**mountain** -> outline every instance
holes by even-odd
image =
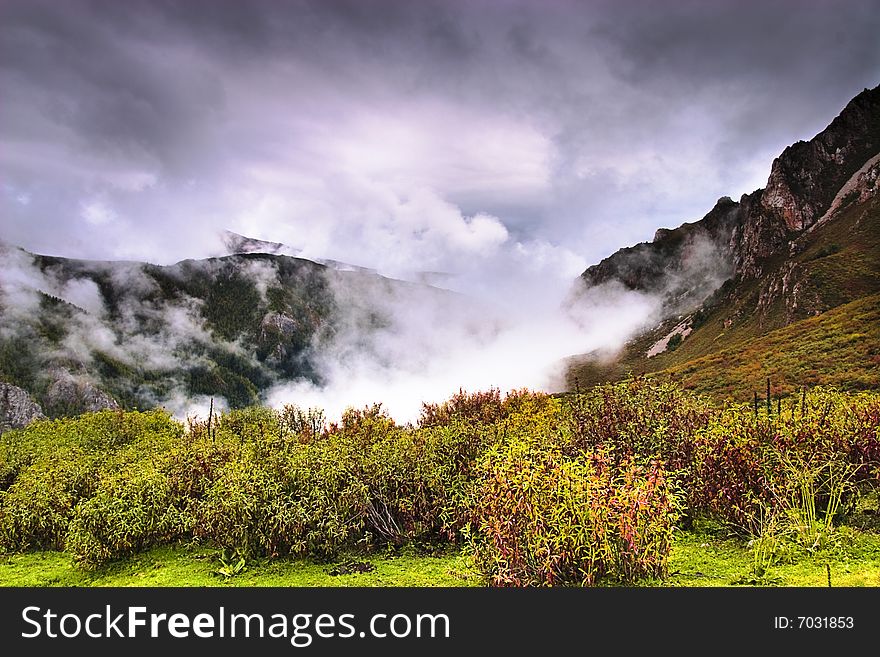
[[[616,354],[588,354],[570,360],[569,383],[586,386],[636,373],[658,372],[679,379],[693,362],[706,364],[719,353],[749,355],[756,360],[750,365],[753,376],[739,379],[740,388],[714,387],[704,378],[690,380],[691,387],[715,391],[724,396],[748,398],[762,376],[781,377],[773,389],[784,394],[803,384],[820,383],[833,376],[837,365],[825,359],[825,350],[842,353],[853,349],[866,358],[862,364],[867,376],[852,371],[850,387],[880,386],[880,377],[875,373],[880,347],[874,325],[880,281],[880,85],[856,95],[826,129],[812,139],[789,146],[774,160],[766,186],[735,201],[722,197],[703,219],[672,229],[658,229],[653,241],[622,249],[583,272],[576,287],[575,299],[586,290],[615,282],[656,297],[661,310],[651,325]],[[860,312],[834,317],[837,329],[812,351],[805,349],[810,319],[836,308],[844,308],[861,299]],[[772,342],[775,350],[800,350],[801,362],[772,368],[774,351],[761,348]],[[793,343],[774,342],[782,329]]]
[[[302,253],[301,249],[291,247],[279,242],[270,242],[244,236],[229,230],[224,230],[221,234],[221,239],[227,255],[258,253],[281,255],[298,256]],[[372,273],[379,273],[374,269],[330,259],[317,258],[312,261],[340,271],[356,271]]]
[[[291,248],[280,242],[271,242],[257,239],[241,235],[232,231],[225,230],[220,233],[221,240],[228,255],[251,253],[281,254],[295,256],[299,255],[300,250]]]
[[[366,270],[330,266],[287,255],[261,251],[264,245],[284,247],[242,238],[231,246],[243,252],[201,260],[186,260],[166,267],[142,262],[86,261],[34,254],[13,246],[0,244],[0,412],[10,426],[39,413],[54,417],[103,408],[145,408],[163,405],[179,411],[189,399],[215,397],[218,403],[240,408],[261,401],[266,391],[279,382],[300,381],[322,383],[320,363],[332,352],[345,357],[345,349],[356,349],[361,353],[381,349],[370,340],[384,330],[393,330],[400,307],[461,305],[461,296],[432,287],[382,277]]]

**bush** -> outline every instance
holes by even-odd
[[[149,461],[140,461],[102,478],[92,496],[78,504],[71,520],[65,546],[79,564],[93,566],[130,555],[150,547],[174,542],[184,535],[190,523],[184,508],[185,500],[175,499],[168,477]]]
[[[265,454],[251,445],[221,469],[198,508],[195,535],[248,556],[258,554],[272,556],[310,554],[320,556],[331,555],[354,538],[361,526],[366,502],[365,485],[353,476],[357,470],[353,463],[356,453],[328,440],[317,444],[294,444],[273,454]]]
[[[440,463],[438,453],[433,449],[434,445],[415,432],[401,430],[374,443],[365,451],[360,478],[366,488],[366,501],[364,527],[370,538],[399,545],[413,539],[429,540],[440,536],[443,529],[443,515],[447,491],[451,488],[444,477],[445,472]]]
[[[682,494],[685,523],[696,515],[708,515],[749,536],[757,533],[769,507],[791,507],[801,494],[797,478],[788,463],[795,460],[805,468],[830,468],[835,471],[852,470],[852,482],[866,486],[876,485],[880,471],[880,439],[878,433],[880,402],[875,395],[851,395],[820,387],[766,415],[762,409],[757,415],[749,404],[714,408],[703,398],[682,391],[673,385],[639,378],[599,388],[588,394],[571,395],[566,398],[566,416],[572,438],[571,456],[601,448],[617,463],[630,458],[643,466],[653,459],[662,459],[669,479]],[[848,487],[840,501],[835,515],[847,514],[855,501],[856,487]],[[824,512],[832,497],[821,485],[815,489],[815,507]]]
[[[536,411],[549,400],[548,396],[542,393],[533,392],[526,389],[510,391],[503,399],[499,389],[492,388],[487,391],[471,393],[460,390],[448,400],[440,404],[423,403],[419,423],[420,427],[444,426],[456,421],[484,424],[493,424],[509,416],[515,412],[521,412],[528,407]]]
[[[807,504],[824,513],[833,502],[836,516],[846,515],[856,501],[857,485],[876,485],[880,440],[878,436],[877,419],[880,415],[880,404],[874,396],[843,394],[835,390],[819,388],[770,417],[757,415],[746,405],[729,408],[699,434],[696,445],[695,471],[690,490],[691,506],[712,515],[745,533],[756,535],[769,508],[793,508]],[[804,501],[802,474],[809,471],[847,472],[847,480],[853,483],[838,493],[830,491],[827,485],[811,485],[813,499]]]
[[[618,469],[602,451],[569,459],[558,446],[537,444],[527,440],[516,440],[487,455],[483,480],[476,494],[471,545],[476,564],[492,584],[506,586],[591,585],[607,582],[632,583],[644,578],[662,577],[666,574],[675,506],[661,469],[655,462],[646,469],[627,461]]]
[[[662,457],[672,468],[687,467],[693,462],[692,445],[696,436],[718,414],[706,399],[683,391],[670,383],[657,383],[644,378],[637,378],[618,384],[604,386],[589,393],[571,395],[567,398],[566,412],[575,447],[586,452],[602,444],[619,457],[633,457],[644,462]]]
[[[40,459],[58,460],[58,453],[68,448],[75,448],[82,455],[108,454],[141,437],[159,435],[180,438],[184,429],[164,411],[130,412],[119,410],[104,410],[71,418],[37,421],[22,429],[8,432],[0,435],[0,490],[9,489],[21,472]]]
[[[22,430],[5,434],[0,439],[0,469],[6,489],[0,493],[0,546],[6,550],[65,549],[70,525],[78,506],[93,495],[105,473],[112,472],[120,455],[128,452],[133,444],[139,445],[132,458],[142,458],[177,441],[182,433],[182,427],[161,410],[144,413],[110,410],[82,415],[76,418],[35,423]]]
[[[0,494],[0,547],[9,551],[21,551],[42,549],[63,550],[70,520],[79,501],[92,493],[100,463],[100,458],[79,448],[66,448],[51,455],[44,455],[36,459],[17,476],[13,484],[5,491]]]
[[[696,448],[701,434],[718,414],[705,398],[683,391],[670,383],[657,383],[644,378],[637,378],[618,384],[604,386],[589,393],[571,395],[566,398],[565,416],[571,436],[572,454],[589,453],[600,447],[617,463],[630,460],[645,466],[655,460],[661,460],[668,475],[684,493],[682,510],[688,520],[696,505],[690,494],[696,484]]]
[[[327,425],[320,410],[243,408],[183,426],[162,412],[105,411],[70,419],[40,422],[0,435],[0,546],[1,550],[65,549],[83,566],[93,566],[158,545],[193,539],[245,556],[312,555],[323,559],[343,549],[466,539],[482,572],[496,585],[628,583],[664,575],[672,521],[704,515],[755,537],[770,518],[809,550],[825,541],[838,519],[850,511],[859,492],[876,487],[880,476],[880,398],[875,394],[852,395],[822,388],[758,415],[747,404],[718,408],[671,385],[636,379],[582,394],[553,397],[527,391],[459,393],[440,405],[425,405],[419,427],[397,425],[378,405],[346,411],[339,423]]]

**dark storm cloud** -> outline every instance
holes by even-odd
[[[880,81],[880,41],[875,37],[880,23],[880,5],[876,2],[855,2],[778,0],[752,3],[668,2],[662,13],[646,11],[648,3],[624,3],[616,20],[603,22],[596,31],[608,44],[612,54],[609,60],[613,73],[629,84],[648,89],[660,99],[715,95],[729,135],[724,135],[723,145],[740,152],[741,157],[764,144],[783,146],[798,138],[807,138],[825,126],[853,94]]]
[[[785,145],[819,131],[860,89],[880,83],[880,2],[562,2],[493,1],[395,2],[390,0],[45,2],[3,0],[0,4],[0,161],[2,192],[1,238],[33,249],[94,257],[134,257],[165,261],[205,252],[216,229],[227,227],[305,248],[310,255],[345,259],[395,272],[415,268],[459,271],[481,281],[506,280],[505,271],[542,260],[561,281],[619,246],[651,237],[655,228],[698,218],[723,194],[737,196],[764,184],[771,160]]]

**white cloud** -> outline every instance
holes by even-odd
[[[102,200],[93,199],[82,203],[80,209],[80,216],[87,222],[93,226],[101,226],[113,222],[118,218],[115,212]]]
[[[89,279],[82,278],[80,279],[73,279],[55,290],[55,295],[95,316],[99,316],[103,315],[105,311],[104,302],[100,290],[95,282]]]

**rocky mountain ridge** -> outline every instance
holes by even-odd
[[[702,220],[672,229],[658,229],[653,241],[622,249],[585,271],[580,279],[589,288],[617,279],[628,288],[663,294],[668,316],[695,311],[726,279],[741,285],[775,273],[779,258],[789,257],[809,243],[810,230],[852,203],[864,203],[876,194],[880,145],[880,90],[880,86],[862,92],[852,99],[828,127],[812,139],[789,146],[774,160],[766,187],[742,196],[738,202],[724,196]],[[759,307],[767,307],[785,290],[793,290],[792,278],[797,273],[790,269],[781,282],[768,284]],[[695,245],[702,244],[715,248],[711,258],[694,258]],[[787,303],[791,316],[798,301],[796,292]],[[707,281],[717,284],[707,291]]]
[[[764,335],[880,291],[880,86],[859,93],[824,130],[812,139],[789,146],[774,160],[767,185],[735,201],[724,196],[703,219],[672,229],[658,229],[653,241],[622,249],[587,269],[578,280],[583,289],[614,283],[658,297],[661,310],[652,325],[627,343],[617,355],[597,354],[575,358],[569,376],[594,383],[632,373],[656,371],[671,366],[681,369],[689,359],[702,359],[734,344],[748,345]],[[870,333],[853,328],[855,340],[862,340]],[[863,353],[874,353],[880,346],[865,345]]]

